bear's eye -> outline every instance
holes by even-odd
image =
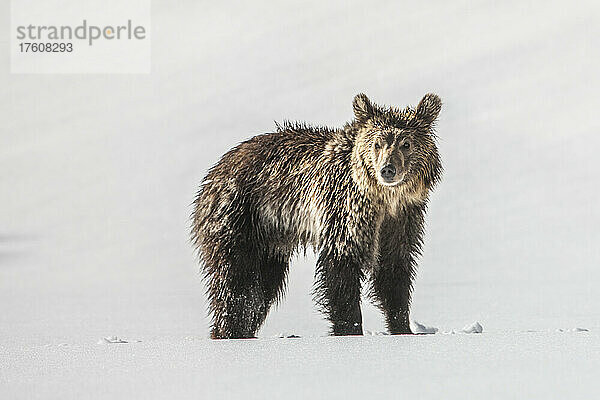
[[[405,149],[409,149],[410,148],[410,144],[409,142],[405,142],[402,147]]]
[[[379,150],[381,149],[381,145],[380,144],[376,142],[374,145],[375,150]]]

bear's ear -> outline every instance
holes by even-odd
[[[416,110],[416,114],[417,118],[430,125],[435,121],[441,109],[442,103],[441,99],[437,95],[432,93],[427,93],[422,99],[419,103]]]
[[[358,121],[364,121],[368,119],[373,116],[373,107],[370,101],[366,95],[362,93],[355,95],[353,102],[353,108],[355,116]]]

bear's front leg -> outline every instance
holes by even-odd
[[[411,334],[409,312],[412,290],[412,284],[416,271],[417,264],[416,259],[421,254],[422,238],[423,234],[425,205],[413,205],[404,207],[396,217],[387,216],[382,223],[379,236],[379,250],[378,265],[373,269],[371,278],[376,305],[383,311],[390,334]]]
[[[361,292],[361,282],[364,276],[361,262],[349,254],[340,254],[336,250],[331,251],[324,251],[320,254],[317,264],[316,300],[330,321],[333,335],[339,336],[346,335],[362,335],[362,315],[360,306]]]
[[[376,301],[376,305],[383,311],[385,317],[387,328],[392,335],[399,334],[411,334],[409,314],[412,286],[412,274],[410,270],[396,264],[386,262],[385,266],[378,266],[373,272],[372,280],[373,282],[373,290]]]
[[[362,335],[362,314],[360,308],[361,285],[364,278],[364,269],[373,259],[371,240],[366,240],[360,246],[347,242],[342,246],[336,245],[322,251],[317,262],[317,272],[316,299],[331,322],[331,329],[334,336],[351,335]]]

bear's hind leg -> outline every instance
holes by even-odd
[[[265,307],[263,294],[259,284],[259,279],[253,271],[243,271],[243,266],[239,264],[228,268],[225,276],[217,276],[211,279],[209,292],[210,302],[210,309],[213,319],[211,338],[216,339],[253,338],[258,328],[260,319]]]
[[[260,265],[261,285],[263,292],[265,303],[265,311],[262,320],[259,325],[262,325],[272,305],[277,303],[284,295],[289,267],[289,260],[290,256],[287,254],[278,253],[262,256],[263,261]]]
[[[209,276],[209,287],[210,309],[213,316],[213,324],[210,338],[217,339],[242,338],[253,338],[258,330],[265,320],[270,307],[278,298],[282,292],[287,272],[287,260],[284,256],[270,257],[262,252],[258,253],[253,251],[242,254],[233,258],[216,273]]]

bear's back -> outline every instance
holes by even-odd
[[[207,178],[214,180],[234,180],[237,194],[243,198],[247,205],[269,233],[270,237],[280,237],[288,243],[273,243],[279,246],[287,245],[294,247],[297,243],[310,244],[318,247],[326,221],[333,215],[340,215],[346,202],[341,198],[335,197],[346,192],[340,188],[349,186],[352,180],[350,160],[352,149],[352,137],[345,132],[297,124],[286,124],[275,132],[258,135],[240,144],[224,155],[220,162],[215,166]]]

